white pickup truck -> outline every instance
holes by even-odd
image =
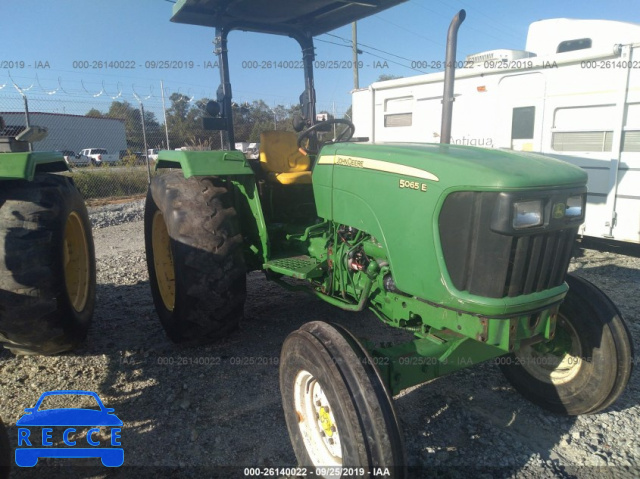
[[[118,154],[109,154],[107,150],[102,148],[87,148],[81,150],[78,154],[75,163],[80,165],[82,164],[98,166],[105,164],[115,164],[119,159]]]
[[[153,162],[157,161],[159,152],[161,150],[157,149],[148,149],[147,156],[149,160],[149,161]]]

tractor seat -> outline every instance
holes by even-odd
[[[266,131],[260,134],[260,164],[263,170],[265,171],[270,182],[286,185],[295,184],[311,184],[310,159],[306,156],[299,152],[297,144],[297,136],[295,133],[286,131]]]

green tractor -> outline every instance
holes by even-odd
[[[280,387],[287,426],[299,465],[313,467],[318,475],[373,473],[388,470],[393,478],[406,476],[403,441],[390,398],[401,390],[498,356],[506,377],[527,399],[551,411],[571,415],[594,413],[610,406],[624,390],[632,370],[633,354],[631,336],[616,306],[595,286],[567,272],[578,228],[584,219],[587,175],[567,163],[537,155],[442,144],[375,144],[354,136],[354,125],[345,119],[316,122],[313,37],[398,4],[403,0],[349,1],[179,0],[174,7],[172,21],[214,27],[221,81],[216,101],[208,104],[204,127],[223,132],[228,148],[223,151],[161,151],[146,200],[145,241],[152,296],[162,325],[172,341],[196,344],[219,339],[239,326],[246,294],[246,272],[260,270],[285,288],[305,291],[345,311],[370,311],[390,326],[412,332],[414,339],[406,343],[377,345],[359,340],[342,327],[321,322],[309,322],[285,339],[280,360]],[[305,88],[300,98],[302,114],[295,122],[298,133],[265,130],[261,135],[259,160],[250,160],[235,149],[226,36],[234,29],[290,36],[302,46]],[[330,130],[336,123],[345,128],[332,140],[321,142],[319,132]]]
[[[0,118],[0,344],[14,353],[21,355],[42,354],[51,355],[72,349],[85,339],[93,314],[95,303],[96,275],[94,249],[89,219],[83,198],[70,177],[58,173],[69,171],[61,152],[32,152],[31,144],[44,138],[47,133],[45,129],[34,126],[7,125]]]

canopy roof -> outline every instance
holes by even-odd
[[[314,36],[325,33],[355,21],[375,14],[406,1],[407,0],[362,0],[358,1],[338,0],[180,0],[173,6],[172,22],[276,34],[299,36]]]

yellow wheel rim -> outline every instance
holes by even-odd
[[[170,239],[162,213],[160,211],[156,211],[153,218],[152,229],[152,247],[157,284],[164,305],[167,310],[173,311],[175,304],[175,274]]]
[[[584,365],[582,359],[583,353],[579,337],[577,332],[573,325],[560,314],[558,325],[556,329],[556,339],[563,333],[567,338],[569,344],[561,354],[549,352],[538,352],[535,345],[528,345],[521,348],[516,354],[523,367],[527,372],[540,381],[557,386],[562,385],[574,380]]]
[[[90,272],[89,249],[87,241],[87,236],[82,221],[76,212],[72,212],[67,219],[65,227],[63,251],[64,249],[64,271],[66,290],[71,304],[76,312],[81,312],[85,307],[87,303],[89,295]]]

